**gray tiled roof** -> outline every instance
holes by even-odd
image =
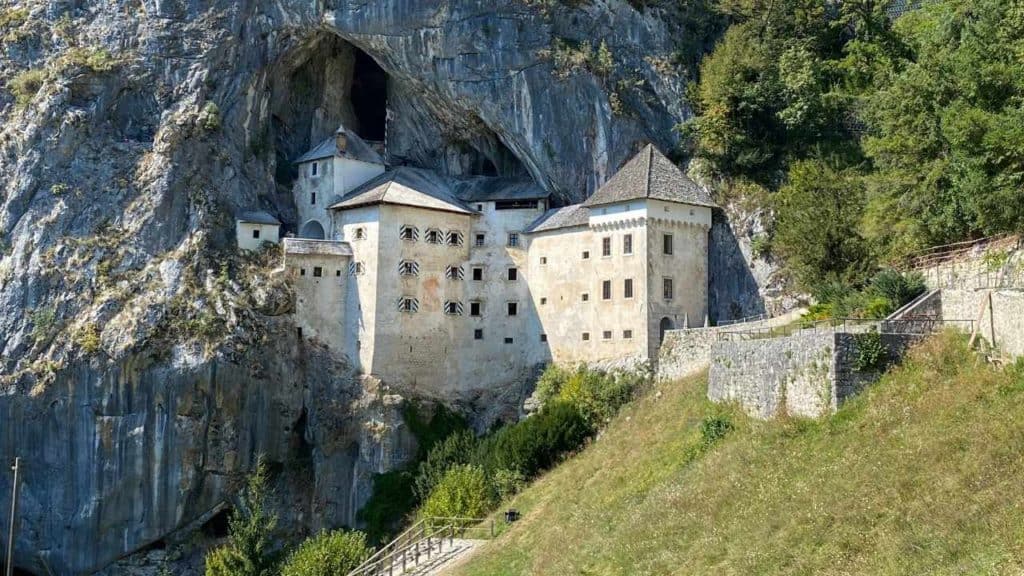
[[[708,193],[687,176],[673,163],[652,145],[649,144],[623,166],[582,205],[589,207],[643,198],[714,207],[715,205]]]
[[[266,211],[248,211],[237,214],[237,219],[239,222],[248,223],[272,225],[280,225],[280,221]]]
[[[589,219],[589,209],[581,204],[575,204],[568,206],[549,210],[528,226],[525,231],[527,233],[535,233],[570,227],[587,226]]]
[[[384,164],[383,158],[368,144],[357,135],[342,125],[337,131],[344,131],[346,138],[346,150],[340,154],[346,158],[376,164]],[[293,163],[298,164],[335,156],[339,153],[335,135],[332,135],[319,143],[310,150],[298,158]]]
[[[451,192],[449,182],[442,176],[429,170],[407,167],[401,167],[380,175],[351,191],[338,202],[330,206],[331,209],[344,209],[379,203],[397,204],[463,213],[475,213]]]
[[[458,197],[468,202],[483,202],[505,200],[517,200],[546,199],[552,194],[536,184],[533,180],[516,178],[476,177],[457,181],[453,185],[454,192]]]
[[[347,242],[327,240],[295,238],[285,238],[283,242],[284,246],[284,253],[290,254],[352,256],[351,246]]]

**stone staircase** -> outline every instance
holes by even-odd
[[[437,576],[463,560],[480,544],[493,535],[493,527],[482,527],[482,519],[448,518],[427,518],[418,522],[380,549],[361,565],[349,573],[348,576]]]

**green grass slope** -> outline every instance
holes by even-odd
[[[790,420],[759,422],[742,417],[736,410],[710,406],[704,398],[706,376],[668,385],[625,408],[598,441],[529,487],[509,505],[522,511],[524,517],[455,572],[459,576],[508,575],[780,574],[1019,574],[1024,570],[1024,370],[992,368],[978,361],[959,336],[943,335],[919,347],[907,362],[829,419],[816,422]],[[704,450],[700,427],[703,418],[725,410],[735,425],[730,435]]]

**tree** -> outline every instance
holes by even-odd
[[[487,514],[495,504],[494,494],[482,467],[470,465],[459,465],[450,469],[434,489],[421,508],[420,513],[421,518],[435,517],[456,518],[478,518]]]
[[[266,509],[266,500],[269,492],[267,467],[262,457],[257,460],[256,469],[249,479],[229,522],[229,538],[226,544],[211,551],[206,558],[206,576],[271,576],[276,574],[278,555],[271,549],[271,535],[277,524],[277,516]]]
[[[281,570],[281,576],[343,576],[358,566],[370,556],[371,550],[367,544],[365,534],[357,531],[338,531],[323,532],[305,540],[285,561]]]

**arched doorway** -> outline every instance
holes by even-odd
[[[323,227],[317,220],[310,220],[303,225],[299,231],[299,235],[301,238],[312,239],[325,239],[325,232]]]
[[[672,320],[668,317],[663,317],[660,322],[660,333],[659,342],[663,342],[665,337],[666,331],[674,329],[674,324]]]

